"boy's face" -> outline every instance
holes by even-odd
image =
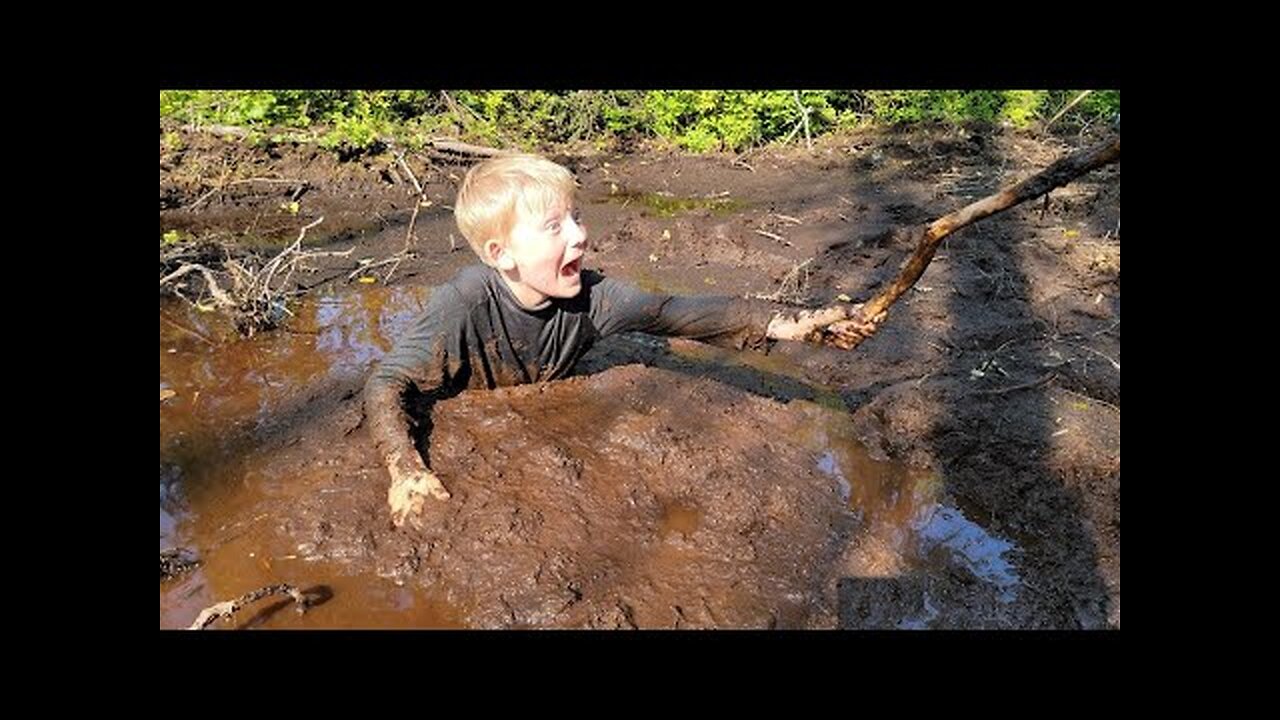
[[[514,265],[514,272],[509,272],[508,279],[522,291],[517,293],[522,301],[530,305],[539,305],[548,298],[573,298],[581,291],[581,271],[586,248],[586,230],[578,221],[577,213],[570,199],[555,204],[539,215],[532,214],[522,208],[517,210],[517,219],[511,231],[505,251]]]

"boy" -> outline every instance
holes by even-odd
[[[575,181],[569,170],[535,155],[505,155],[475,165],[465,176],[454,207],[458,226],[484,265],[470,266],[434,292],[426,310],[374,371],[365,389],[365,409],[374,442],[391,475],[389,504],[396,527],[420,513],[428,497],[447,501],[450,493],[426,465],[412,442],[403,400],[410,385],[425,393],[464,386],[493,388],[563,378],[597,339],[626,330],[687,337],[734,347],[761,347],[771,340],[819,340],[841,346],[872,333],[884,315],[864,324],[856,320],[857,305],[798,312],[765,302],[708,296],[679,297],[649,293],[583,269],[587,237],[574,206]]]

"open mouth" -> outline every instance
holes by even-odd
[[[582,258],[580,257],[561,268],[561,275],[564,277],[572,277],[577,275],[580,271],[582,263]]]

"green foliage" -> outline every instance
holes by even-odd
[[[1014,90],[805,90],[550,91],[466,90],[453,92],[420,90],[190,91],[175,90],[160,92],[160,116],[183,123],[232,125],[249,129],[248,141],[261,143],[317,141],[321,146],[346,152],[374,150],[384,138],[411,149],[420,149],[428,138],[447,135],[483,144],[532,150],[559,143],[579,141],[603,142],[626,137],[656,137],[693,152],[740,151],[759,144],[804,138],[802,105],[811,136],[871,124],[997,122],[1024,129],[1064,108],[1080,91]],[[1090,94],[1059,122],[1082,124],[1119,113],[1119,91],[1097,91]],[[166,137],[162,147],[174,147]]]
[[[1033,121],[1038,118],[1048,96],[1048,91],[1004,91],[1004,104],[998,115],[1015,127],[1021,129],[1030,127]]]

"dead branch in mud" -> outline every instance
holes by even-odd
[[[272,184],[290,184],[299,186],[294,193],[294,199],[307,185],[306,181],[292,179],[258,178],[254,177],[218,184],[213,188],[200,196],[198,199],[183,209],[191,211],[213,195],[219,193],[232,186],[257,182]]]
[[[507,151],[446,139],[438,139],[427,141],[429,146],[439,151],[473,156],[490,157],[507,154]]]
[[[411,169],[405,161],[403,152],[396,153],[396,159],[401,168],[406,172],[413,184],[416,191],[420,196],[424,190],[414,174]]]
[[[214,124],[206,125],[192,123],[185,126],[188,131],[201,131],[224,136],[228,135],[239,138],[247,137],[250,133],[249,130],[240,127]]]
[[[201,611],[194,622],[188,629],[193,630],[202,630],[220,618],[230,616],[246,605],[268,596],[279,594],[288,594],[297,605],[297,610],[300,614],[305,612],[309,604],[309,600],[307,596],[289,584],[279,584],[261,588],[245,594],[233,600],[218,603]]]
[[[412,182],[417,193],[414,209],[407,229],[404,249],[390,260],[394,259],[398,256],[404,256],[395,261],[395,265],[385,279],[388,280],[401,260],[411,257],[410,249],[413,245],[414,236],[413,232],[420,209],[430,204],[426,197],[426,191],[417,179],[412,170],[404,159],[404,152],[395,153],[397,162],[409,177]]]
[[[438,138],[426,142],[429,146],[438,151],[465,155],[489,157],[506,153],[506,151],[471,144],[446,138]],[[230,135],[239,138],[247,137],[251,132],[247,129],[234,126],[222,125],[188,125],[187,129],[191,131],[203,131],[222,136]],[[468,115],[474,118],[479,119],[475,112],[464,106],[457,104],[448,93],[442,93],[444,99],[452,112],[461,119]],[[384,138],[378,138],[384,144],[389,144],[388,140]]]
[[[421,208],[426,201],[424,192],[417,197],[412,215],[407,229],[405,243],[405,252],[407,252],[412,245],[413,235],[413,230],[415,226],[417,217]]]
[[[160,288],[169,287],[176,295],[203,310],[211,309],[197,300],[192,300],[182,293],[184,286],[176,281],[190,273],[199,272],[205,281],[205,289],[212,298],[213,307],[229,313],[241,333],[251,337],[257,330],[275,328],[290,312],[286,305],[286,300],[300,293],[290,289],[289,284],[297,270],[309,270],[303,263],[321,257],[347,257],[354,251],[354,247],[345,251],[302,251],[301,245],[307,231],[324,221],[322,217],[301,228],[297,239],[274,257],[258,268],[252,258],[244,260],[233,259],[228,255],[223,262],[223,272],[230,275],[230,288],[220,285],[212,269],[201,263],[183,263],[179,268],[160,278]]]
[[[901,263],[899,274],[889,286],[865,304],[853,320],[871,329],[844,349],[852,349],[872,334],[882,323],[867,322],[884,312],[913,286],[926,270],[942,240],[953,232],[973,223],[1045,194],[1088,172],[1120,160],[1120,140],[1118,136],[1062,158],[1040,172],[1007,188],[925,225],[913,228],[909,234],[918,241],[914,252]]]

